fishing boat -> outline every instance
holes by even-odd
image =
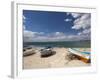
[[[53,55],[57,52],[55,50],[54,52],[52,47],[47,47],[45,48],[40,50],[41,54],[41,57],[48,57]]]
[[[27,56],[34,54],[35,54],[34,48],[33,50],[31,47],[27,47],[29,48],[24,48],[23,51],[23,55],[24,57]]]
[[[75,55],[78,59],[86,63],[90,63],[90,52],[79,51],[81,50],[74,48],[69,48],[69,51],[71,55]]]

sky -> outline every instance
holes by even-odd
[[[86,40],[90,40],[91,28],[91,14],[89,13],[81,13],[65,12],[59,12],[45,11],[41,11],[27,10],[23,10],[23,36],[24,42],[37,42],[54,41],[75,41]]]

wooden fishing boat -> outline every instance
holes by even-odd
[[[88,52],[82,52],[73,48],[69,48],[69,50],[70,54],[75,56],[80,60],[86,63],[90,63],[90,53]]]

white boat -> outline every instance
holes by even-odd
[[[82,52],[78,50],[73,48],[69,48],[69,52],[74,55],[75,55],[82,61],[86,63],[90,62],[90,54],[86,54],[85,52]]]
[[[35,52],[33,49],[28,49],[23,52],[23,56],[28,56],[36,53]]]

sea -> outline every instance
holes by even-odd
[[[73,48],[90,48],[91,46],[91,41],[89,40],[86,40],[82,41],[63,41],[49,42],[23,42],[23,47],[35,46],[40,47],[49,47],[47,46],[52,47],[60,47]]]

